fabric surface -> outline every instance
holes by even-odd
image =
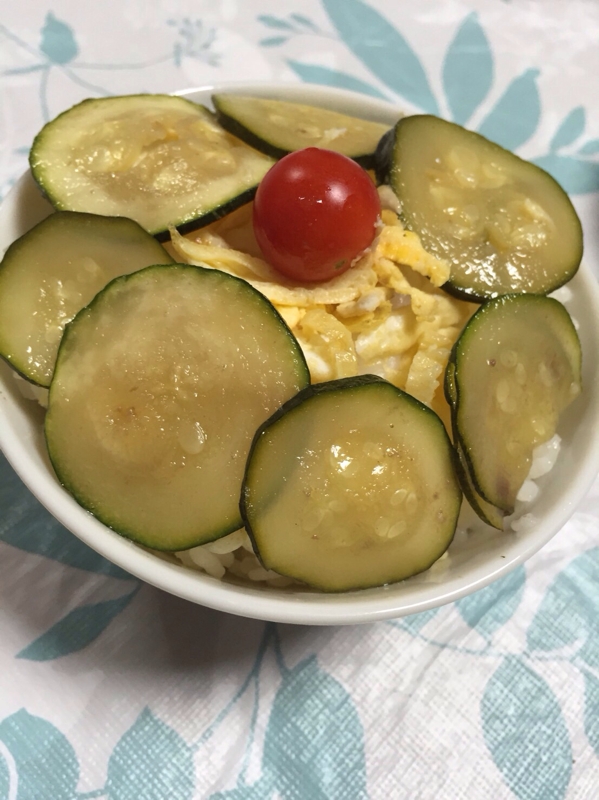
[[[239,800],[348,800],[402,798],[445,800],[555,800],[599,797],[599,482],[563,529],[537,556],[502,580],[450,606],[403,619],[358,627],[322,629],[265,624],[204,609],[143,585],[84,546],[41,507],[0,456],[0,799],[5,800],[186,800],[196,798]],[[599,5],[593,0],[401,0],[245,0],[194,0],[9,3],[3,0],[0,18],[0,192],[3,196],[24,170],[31,140],[44,122],[84,97],[149,91],[165,92],[230,80],[270,80],[334,85],[394,101],[404,108],[441,114],[477,130],[548,169],[569,191],[585,225],[586,262],[599,271],[599,112],[596,77],[599,73]]]

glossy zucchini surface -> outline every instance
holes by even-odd
[[[445,552],[453,537],[462,498],[454,467],[453,451],[442,421],[430,409],[383,379],[373,376],[360,376],[310,386],[291,399],[262,426],[254,439],[244,480],[241,507],[246,527],[264,566],[325,591],[342,591],[365,588],[403,580],[430,567]]]
[[[561,413],[581,392],[581,351],[578,336],[568,312],[557,300],[540,295],[523,294],[502,296],[485,304],[474,314],[454,346],[446,374],[446,396],[451,406],[454,439],[460,451],[461,459],[474,492],[499,511],[483,510],[484,514],[511,514],[514,510],[517,495],[530,470],[534,448],[551,438],[556,430]]]
[[[154,264],[170,263],[172,259],[161,245],[139,225],[130,219],[66,211],[52,214],[9,246],[0,266],[0,354],[22,375],[32,382],[45,387],[49,386],[63,329],[79,310],[88,304],[99,290],[114,278]]]
[[[246,282],[218,271],[184,265],[153,266],[111,282],[65,329],[50,390],[45,432],[50,457],[58,478],[78,502],[114,530],[151,548],[169,551],[186,549],[210,541],[241,527],[238,503],[247,454],[256,428],[309,381],[309,373],[298,344],[272,305]]]
[[[391,131],[382,138],[377,151],[377,179],[390,184],[400,201],[402,217],[407,227],[417,233],[427,251],[448,260],[451,267],[450,279],[443,288],[461,298],[480,301],[508,293],[546,294],[570,280],[578,269],[582,256],[582,228],[575,210],[566,193],[548,173],[475,133],[431,115],[417,115],[401,119]]]
[[[273,157],[279,158],[293,151],[308,147],[317,147],[335,151],[352,158],[366,168],[374,166],[374,154],[380,139],[388,129],[387,125],[362,119],[324,108],[292,102],[227,93],[217,93],[212,97],[217,113],[219,122],[228,130],[252,146]]]
[[[168,238],[168,225],[188,230],[211,222],[251,199],[261,179],[273,163],[271,159],[227,133],[217,122],[211,111],[180,96],[143,94],[84,100],[45,125],[35,139],[30,154],[30,165],[34,177],[55,208],[134,218],[148,231],[162,239]]]

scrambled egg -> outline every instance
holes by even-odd
[[[380,375],[434,409],[448,424],[448,411],[441,384],[451,348],[476,306],[451,297],[438,289],[449,277],[449,263],[428,253],[415,233],[404,230],[396,213],[388,208],[382,211],[380,228],[372,244],[348,271],[328,281],[315,284],[293,282],[280,275],[261,258],[251,230],[251,206],[247,206],[186,238],[171,230],[172,246],[178,258],[188,263],[219,269],[247,280],[273,303],[296,337],[305,355],[314,383],[364,373]]]

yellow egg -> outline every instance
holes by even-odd
[[[274,304],[296,337],[305,355],[314,383],[364,373],[379,374],[436,410],[447,424],[448,417],[442,392],[442,380],[451,348],[476,306],[453,298],[440,289],[450,276],[449,263],[425,251],[416,233],[405,230],[395,212],[384,208],[377,235],[371,246],[347,272],[326,282],[316,284],[292,282],[282,277],[258,255],[251,236],[251,213],[246,212],[241,223],[235,226],[221,221],[185,238],[171,230],[171,244],[178,258],[189,263],[222,270],[248,281]],[[231,243],[247,242],[250,252],[238,250]]]

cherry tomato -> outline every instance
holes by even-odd
[[[254,200],[253,223],[256,239],[265,258],[277,271],[290,278],[301,281],[323,281],[340,274],[349,268],[353,259],[372,243],[375,233],[375,225],[380,212],[380,204],[377,191],[367,173],[351,159],[332,151],[311,147],[291,153],[276,163],[265,176],[259,186]]]

